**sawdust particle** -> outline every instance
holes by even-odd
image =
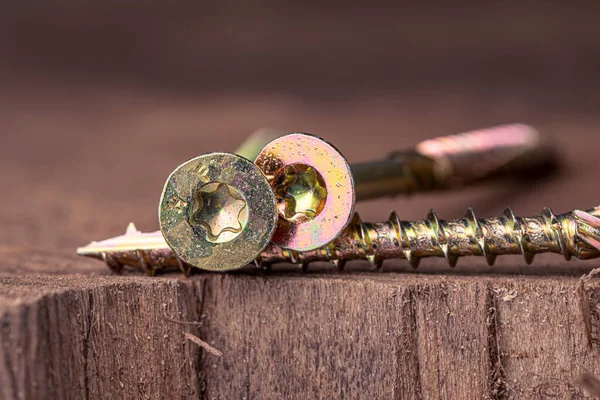
[[[203,348],[210,353],[219,357],[223,356],[222,355],[222,352],[215,348],[210,345],[196,336],[192,334],[188,333],[184,333],[185,337],[189,340]]]

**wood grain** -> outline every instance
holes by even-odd
[[[364,273],[357,276],[315,275],[270,276],[216,275],[188,279],[103,276],[21,276],[0,278],[2,292],[0,374],[3,378],[2,398],[160,398],[167,397],[244,398],[444,398],[463,396],[474,398],[558,398],[585,396],[577,381],[583,373],[600,374],[598,356],[587,348],[578,307],[577,278],[522,278],[449,277],[443,280],[427,275],[376,274]],[[189,332],[223,353],[220,357],[185,339]],[[600,290],[594,282],[586,289],[595,308]]]

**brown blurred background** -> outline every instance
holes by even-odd
[[[203,152],[221,150],[232,151],[256,127],[316,133],[335,143],[351,161],[367,160],[396,148],[410,146],[423,138],[511,122],[529,122],[552,137],[565,155],[562,175],[544,182],[480,187],[457,193],[377,200],[357,207],[365,219],[383,219],[395,207],[402,218],[421,218],[434,206],[442,218],[462,217],[467,206],[474,206],[481,216],[498,213],[510,203],[517,214],[534,213],[549,205],[557,212],[600,204],[600,192],[596,184],[600,90],[600,7],[589,8],[555,2],[506,2],[419,6],[391,3],[339,2],[257,2],[223,1],[213,4],[178,1],[117,2],[113,1],[43,1],[26,4],[4,2],[0,7],[0,160],[3,193],[0,216],[0,242],[7,253],[34,248],[65,255],[66,264],[78,262],[72,254],[76,246],[122,233],[130,220],[144,230],[157,230],[156,209],[161,188],[170,171],[184,160]]]

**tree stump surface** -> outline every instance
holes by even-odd
[[[234,37],[208,17],[190,18],[203,12],[158,5],[140,14],[126,7],[118,12],[97,2],[90,10],[73,5],[61,10],[15,8],[2,13],[1,29],[11,31],[0,69],[4,84],[0,96],[0,161],[3,195],[0,212],[0,399],[172,399],[443,398],[448,399],[589,398],[579,382],[583,374],[600,375],[598,318],[600,286],[594,278],[582,280],[600,261],[566,261],[558,255],[541,255],[528,267],[520,256],[502,257],[492,269],[481,259],[462,259],[454,270],[442,260],[424,260],[417,271],[401,260],[385,262],[383,272],[370,272],[366,263],[352,262],[343,274],[322,263],[303,274],[286,264],[265,275],[248,267],[228,274],[198,273],[188,279],[175,272],[152,278],[131,270],[115,276],[100,262],[76,257],[76,246],[122,234],[131,220],[143,231],[157,230],[156,210],[162,185],[171,171],[183,161],[206,151],[233,151],[250,131],[263,126],[316,133],[334,143],[352,161],[366,161],[397,148],[406,148],[427,137],[512,122],[528,122],[548,134],[562,153],[563,168],[557,176],[540,181],[504,182],[447,193],[433,193],[372,201],[357,206],[364,220],[385,219],[393,208],[405,219],[421,219],[433,207],[442,219],[462,217],[470,205],[481,217],[498,215],[510,204],[518,216],[538,213],[547,205],[557,213],[600,204],[598,171],[597,64],[599,26],[593,13],[577,9],[498,6],[465,10],[402,10],[406,24],[379,12],[330,6],[321,12],[302,6],[290,11],[275,8],[266,16],[249,20],[244,13],[219,14],[224,27],[240,25],[249,36]],[[417,37],[418,47],[394,40]]]
[[[584,393],[577,382],[584,372],[600,374],[596,343],[590,349],[583,327],[581,280],[571,276],[476,276],[354,272],[347,274],[309,274],[277,273],[266,276],[248,273],[199,275],[186,279],[175,275],[152,278],[135,275],[114,277],[86,261],[71,267],[73,272],[50,274],[47,266],[64,264],[65,259],[46,253],[42,259],[32,262],[15,257],[18,274],[4,273],[0,279],[1,391],[2,398],[186,398],[204,396],[208,398],[316,398],[320,397],[419,398],[469,397],[476,398],[505,398],[515,394],[527,398],[580,398]],[[596,311],[600,297],[599,285],[593,281],[585,286],[584,297]],[[219,357],[186,338],[189,333],[222,353]],[[592,335],[595,341],[599,334],[594,324]],[[3,250],[3,254],[14,254],[14,249]]]

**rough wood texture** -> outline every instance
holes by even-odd
[[[197,375],[198,346],[192,345],[183,338],[182,328],[168,318],[180,319],[182,314],[197,320],[198,304],[202,304],[194,285],[173,280],[167,282],[163,280],[139,282],[135,279],[122,279],[78,277],[61,278],[57,286],[56,278],[38,278],[4,279],[2,285],[20,288],[5,295],[14,296],[26,288],[27,292],[36,291],[44,294],[26,300],[20,299],[2,312],[1,323],[3,346],[0,352],[3,362],[0,373],[4,379],[0,392],[4,398],[110,398],[155,397],[162,394],[179,395],[183,398],[196,397],[201,392]]]
[[[187,398],[225,399],[386,398],[560,399],[589,397],[579,383],[580,376],[600,376],[600,286],[593,277],[582,286],[580,278],[600,262],[566,262],[558,256],[541,256],[528,268],[520,257],[501,258],[492,270],[481,260],[462,260],[454,271],[441,260],[426,260],[416,272],[402,261],[386,263],[382,273],[370,273],[362,263],[350,263],[348,272],[338,275],[323,265],[303,276],[287,265],[267,276],[248,269],[229,274],[199,274],[186,279],[175,273],[152,279],[130,271],[123,276],[111,275],[101,263],[75,257],[75,246],[122,233],[130,220],[143,230],[156,230],[156,207],[160,190],[169,172],[180,162],[204,151],[232,150],[250,130],[262,126],[313,132],[329,138],[352,160],[365,160],[394,148],[408,146],[427,136],[516,121],[529,122],[549,134],[563,152],[565,167],[561,175],[542,182],[477,187],[462,192],[373,201],[358,207],[365,220],[385,218],[392,207],[405,219],[422,218],[432,206],[442,218],[460,217],[470,205],[482,216],[497,214],[508,204],[519,214],[535,213],[549,205],[557,212],[600,204],[597,180],[597,66],[599,23],[589,10],[531,3],[442,9],[399,9],[397,13],[331,5],[324,10],[303,6],[249,10],[231,3],[233,11],[156,4],[143,12],[98,2],[85,6],[65,3],[58,9],[14,7],[0,11],[0,43],[6,44],[0,66],[3,88],[0,94],[0,181],[3,192],[0,215],[0,399]],[[240,27],[240,37],[230,35],[230,26]]]
[[[339,276],[318,274],[307,276],[250,276],[238,274],[187,279],[101,276],[23,276],[2,278],[0,329],[2,339],[0,372],[3,398],[188,398],[203,395],[207,398],[357,398],[449,398],[459,396],[478,398],[578,398],[584,395],[576,380],[585,372],[600,374],[596,352],[588,349],[579,309],[578,278],[471,277],[434,277],[426,275],[370,274]],[[186,332],[198,337],[223,353],[221,357],[210,354],[185,338]],[[587,287],[593,298],[598,296],[598,284]]]

